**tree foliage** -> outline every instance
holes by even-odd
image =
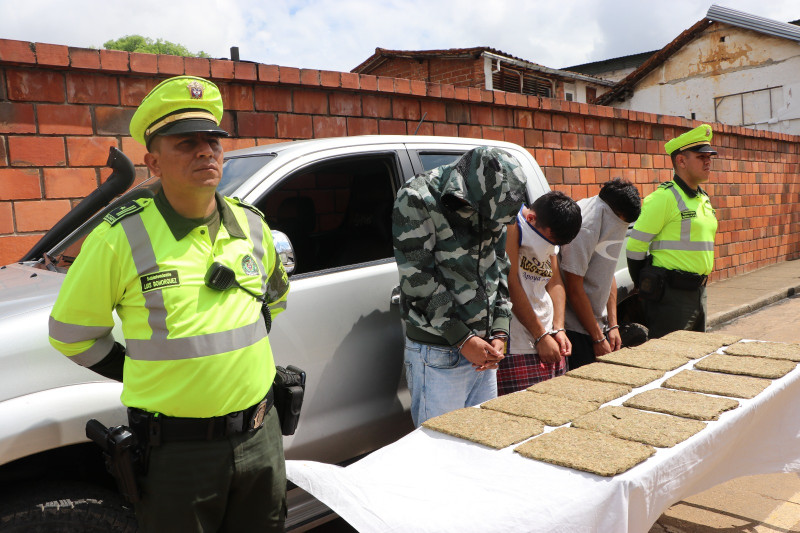
[[[139,35],[127,35],[118,39],[106,41],[103,45],[104,49],[144,53],[174,55],[188,57],[202,57],[206,58],[210,56],[202,51],[195,53],[189,51],[185,46],[165,40],[160,38],[155,40]]]

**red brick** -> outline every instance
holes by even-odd
[[[570,167],[586,167],[586,153],[582,151],[575,150],[570,152]]]
[[[323,70],[319,72],[320,84],[324,87],[333,87],[338,88],[341,83],[341,77],[339,72]]]
[[[528,147],[540,148],[544,146],[544,135],[542,131],[538,130],[533,130],[527,129],[524,131],[525,135],[525,146]]]
[[[569,167],[571,160],[569,151],[561,150],[554,150],[554,165],[560,167]]]
[[[293,94],[293,108],[296,113],[321,114],[328,114],[328,102],[327,93],[316,90],[308,90],[296,89]]]
[[[237,112],[238,135],[242,137],[274,137],[276,131],[274,114],[268,113],[243,112]]]
[[[473,123],[479,125],[492,125],[493,123],[492,108],[485,106],[471,106],[470,111],[470,115]]]
[[[458,136],[458,126],[454,124],[450,124],[434,123],[434,135],[441,136],[449,136],[453,137]]]
[[[442,89],[440,84],[426,83],[426,96],[433,98],[440,98],[442,95]]]
[[[454,87],[454,95],[455,99],[460,100],[469,101],[469,89],[465,87]]]
[[[387,118],[392,117],[392,100],[384,96],[370,95],[362,95],[362,112],[365,117],[370,117]]]
[[[410,80],[406,79],[394,78],[394,89],[396,93],[401,94],[411,94],[411,84]]]
[[[377,90],[384,92],[395,92],[394,85],[394,79],[389,77],[382,76],[378,76],[377,82]]]
[[[96,70],[100,68],[100,61],[99,50],[81,48],[77,48],[69,47],[70,65],[72,68],[83,69],[92,69]]]
[[[347,135],[347,119],[343,117],[315,116],[313,119],[313,137],[317,138],[343,136]]]
[[[568,121],[566,115],[557,114],[552,115],[552,126],[553,130],[557,131],[566,132],[570,131]]]
[[[500,141],[504,140],[504,133],[502,129],[498,128],[486,127],[481,128],[482,132],[481,138],[496,140]]]
[[[234,78],[238,80],[242,80],[251,81],[257,80],[257,71],[255,63],[243,62],[234,62]]]
[[[406,122],[401,120],[378,120],[378,133],[382,135],[406,135],[408,131],[407,132]]]
[[[10,234],[14,232],[14,223],[11,202],[0,202],[0,234]],[[5,261],[1,264],[7,264]]]
[[[252,138],[222,138],[221,143],[223,147],[223,151],[226,153],[236,150],[253,147],[256,146],[256,141]]]
[[[46,231],[50,229],[71,209],[71,203],[67,200],[41,200],[39,201],[25,201],[15,202],[15,212],[18,232]]]
[[[537,162],[540,166],[553,166],[554,162],[553,157],[553,150],[549,149],[535,149],[535,158]]]
[[[230,80],[234,78],[234,61],[217,59],[210,59],[211,78]]]
[[[44,185],[46,198],[82,198],[86,196],[96,189],[98,185],[96,171],[92,168],[49,168],[44,170]]]
[[[341,87],[348,89],[360,89],[359,77],[358,73],[341,72]]]
[[[481,138],[483,132],[479,126],[467,125],[459,125],[458,130],[458,137]]]
[[[18,261],[41,239],[41,234],[36,235],[18,235],[14,236],[0,237],[0,264],[4,265]]]
[[[8,166],[7,151],[6,153],[5,139],[2,137],[0,137],[0,167]]]
[[[161,55],[157,55],[158,71],[159,74],[167,75],[171,76],[182,75],[185,73],[185,63],[183,57],[168,55]]]
[[[40,183],[39,171],[35,169],[0,169],[0,200],[38,199],[42,197],[42,193]]]
[[[61,72],[48,71],[7,69],[6,74],[6,79],[8,87],[8,98],[11,100],[57,102],[65,102],[65,89],[64,76]]]
[[[420,111],[425,118],[426,122],[446,122],[446,106],[444,102],[427,99],[420,101]]]
[[[68,48],[66,46],[41,43],[36,43],[35,47],[36,53],[36,60],[37,64],[41,65],[63,67],[69,66],[70,61]]]
[[[573,133],[563,133],[561,136],[562,148],[566,150],[576,150],[578,147],[578,139],[577,134]]]
[[[237,110],[248,111],[254,109],[254,100],[252,85],[234,84],[219,85],[223,100],[223,105],[225,110]]]
[[[279,67],[276,65],[272,65],[258,64],[258,80],[266,82],[279,82]]]
[[[12,166],[65,166],[66,162],[64,148],[64,139],[60,137],[26,137],[8,136],[9,156],[9,161]]]
[[[551,114],[537,111],[538,112],[534,112],[534,128],[542,130],[551,130],[552,126]]]
[[[255,86],[255,109],[261,111],[292,111],[292,93],[290,89],[275,87]]]
[[[100,60],[101,68],[106,71],[127,72],[129,71],[129,52],[125,51],[100,49]]]
[[[347,135],[351,136],[358,135],[369,135],[378,134],[377,119],[347,117]]]
[[[469,94],[469,100],[475,102],[480,102],[482,99],[481,94],[481,90],[477,88],[471,87],[468,88]]]
[[[117,105],[120,103],[118,82],[116,77],[101,75],[72,73],[68,72],[66,82],[67,101],[71,103],[87,103]]]
[[[360,89],[367,91],[373,91],[377,90],[378,86],[378,81],[377,76],[360,74],[359,79]]]
[[[114,107],[96,106],[95,111],[97,134],[102,135],[114,135],[129,136],[130,121],[137,109],[131,108]]]
[[[427,92],[427,82],[420,80],[411,80],[410,84],[411,88],[411,94],[419,96],[426,96]]]
[[[120,89],[120,103],[125,106],[133,106],[138,107],[146,95],[162,80],[158,78],[133,78],[119,77]]]
[[[397,97],[392,102],[393,118],[411,120],[419,120],[421,116],[420,109],[420,103],[418,100],[409,98],[403,98]]]
[[[361,116],[361,101],[359,93],[337,93],[330,94],[329,99],[330,115],[338,115]]]
[[[300,70],[296,68],[288,67],[279,67],[279,77],[281,83],[298,84],[300,83]]]
[[[0,102],[0,133],[35,133],[36,129],[35,123],[34,108],[32,104],[22,103]]]
[[[121,149],[126,156],[132,161],[134,165],[144,165],[144,156],[147,152],[146,148],[129,136],[126,136],[122,138],[122,145]]]
[[[304,115],[279,114],[277,122],[278,137],[286,139],[303,139],[312,138],[313,132],[312,120],[310,116]]]
[[[89,106],[65,105],[39,104],[37,107],[37,111],[39,126],[39,132],[43,134],[61,134],[90,135],[93,133],[90,110]]]
[[[543,146],[546,148],[561,149],[561,134],[556,132],[548,131],[543,131]]]
[[[154,74],[158,72],[158,57],[154,54],[138,53],[134,52],[130,54],[130,72]]]
[[[108,158],[109,150],[111,146],[118,147],[117,140],[111,137],[67,137],[67,152],[69,159],[70,167],[85,166],[95,166],[100,167],[105,166]]]
[[[530,111],[519,110],[514,113],[515,119],[515,126],[522,128],[534,128],[533,117],[533,113]]]
[[[320,86],[320,71],[315,69],[300,69],[300,83],[304,85],[316,86]]]
[[[208,78],[211,74],[210,60],[208,58],[192,57],[186,57],[184,60],[184,67],[186,75]]]
[[[493,95],[493,100],[496,105],[506,105],[506,94],[504,91],[494,90],[492,91]]]
[[[0,61],[12,63],[36,63],[36,58],[34,52],[32,43],[24,41],[20,41],[7,39],[0,39]]]

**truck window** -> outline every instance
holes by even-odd
[[[289,237],[295,250],[296,274],[303,274],[347,267],[362,263],[393,258],[391,235],[391,212],[396,191],[394,185],[398,168],[395,155],[377,155],[338,159],[306,167],[284,178],[277,188],[273,188],[256,205],[264,212],[270,228],[282,231]]]
[[[424,170],[427,171],[437,167],[453,163],[461,157],[464,152],[435,153],[431,152],[420,152],[418,155]]]

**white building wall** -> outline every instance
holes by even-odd
[[[800,43],[720,23],[716,23],[654,70],[635,86],[633,96],[625,101],[614,105],[622,108],[692,118],[703,121],[741,125],[744,110],[744,123],[750,127],[800,135]]]

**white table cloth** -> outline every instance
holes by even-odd
[[[679,500],[736,477],[766,473],[800,471],[800,367],[774,382],[754,399],[741,400],[738,408],[723,414],[695,436],[671,448],[657,450],[655,455],[624,473],[608,478],[532,460],[513,452],[514,445],[499,451],[422,428],[345,468],[321,463],[297,460],[287,461],[287,478],[319,499],[361,532],[487,532],[646,533],[665,510]],[[673,374],[694,366],[694,360],[664,377],[606,405],[619,405],[631,395],[656,387]]]

